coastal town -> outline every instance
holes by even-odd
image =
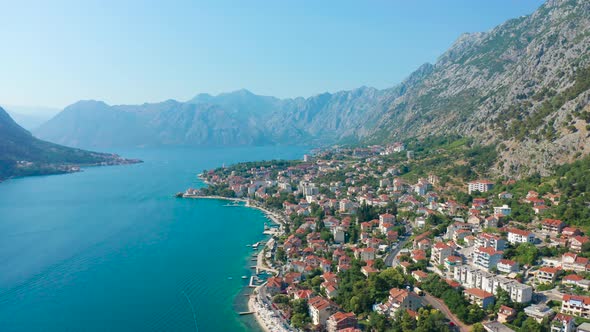
[[[265,331],[496,331],[522,331],[581,332],[590,331],[590,246],[587,201],[580,199],[588,182],[586,162],[558,171],[558,176],[508,178],[474,167],[467,173],[464,165],[488,152],[460,141],[426,144],[397,142],[390,145],[359,148],[332,148],[304,156],[303,160],[242,163],[202,172],[205,187],[188,189],[179,196],[190,198],[211,197],[234,199],[264,210],[276,224],[270,239],[258,256],[256,270],[272,273],[250,296],[249,308]]]

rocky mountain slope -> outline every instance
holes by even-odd
[[[550,165],[571,160],[590,151],[587,122],[590,79],[588,68],[590,64],[590,2],[581,0],[550,0],[531,15],[511,20],[486,33],[465,34],[436,62],[420,80],[408,86],[407,90],[390,104],[387,112],[373,132],[371,138],[379,140],[384,138],[453,133],[472,136],[485,143],[498,143],[501,156],[498,171],[503,173],[540,171],[546,173]]]
[[[0,181],[13,176],[19,176],[64,173],[76,171],[79,166],[90,165],[108,165],[139,162],[135,160],[123,159],[116,155],[92,152],[62,146],[40,140],[34,137],[27,131],[14,122],[5,110],[0,107]]]
[[[590,152],[590,143],[588,138],[590,70],[590,2],[583,0],[549,0],[531,15],[510,20],[488,32],[464,34],[433,64],[423,65],[398,86],[383,90],[363,87],[356,90],[322,94],[308,98],[282,99],[255,95],[245,90],[214,96],[202,94],[187,102],[168,101],[155,104],[112,106],[99,102],[80,102],[67,108],[63,112],[34,132],[41,137],[62,144],[87,147],[166,145],[315,144],[359,141],[380,143],[432,135],[460,134],[476,138],[479,144],[497,144],[500,159],[496,166],[496,173],[547,173],[553,164],[570,161]]]

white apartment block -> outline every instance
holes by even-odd
[[[522,284],[514,280],[499,276],[493,274],[479,269],[463,265],[464,266],[455,266],[454,271],[454,279],[467,288],[478,288],[496,295],[498,288],[500,288],[508,292],[512,301],[520,303],[526,303],[531,301],[533,291],[531,286]]]

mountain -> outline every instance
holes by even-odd
[[[495,167],[498,173],[547,173],[553,165],[570,161],[590,152],[588,139],[590,112],[588,108],[590,77],[590,2],[583,0],[549,0],[531,15],[510,20],[487,32],[463,34],[434,64],[424,64],[397,86],[382,90],[364,87],[355,90],[321,94],[307,98],[282,99],[256,95],[246,90],[217,95],[200,94],[187,102],[169,101],[154,104],[110,106],[100,102],[80,102],[70,106],[35,131],[38,136],[58,143],[82,147],[138,146],[147,145],[238,145],[283,144],[324,144],[348,142],[383,143],[415,137],[456,134],[472,137],[477,144],[496,145],[500,157]]]
[[[590,152],[588,133],[590,120],[588,102],[590,95],[590,2],[582,0],[549,0],[531,15],[510,20],[486,33],[464,34],[438,60],[421,79],[409,84],[401,96],[388,105],[388,110],[369,136],[374,141],[399,137],[437,135],[453,133],[475,137],[482,143],[497,144],[501,160],[496,166],[500,173],[530,173],[536,171],[546,174],[552,165],[569,161]]]
[[[62,146],[37,139],[15,122],[4,109],[0,107],[0,181],[10,177],[17,176],[52,174],[76,171],[79,166],[94,165],[111,165],[137,162],[139,161],[123,159],[116,155],[92,152]]]
[[[198,146],[286,144],[298,144],[314,142],[333,142],[347,136],[353,136],[365,120],[377,121],[375,110],[383,92],[370,88],[360,89],[332,94],[327,93],[309,98],[283,99],[256,95],[246,90],[241,90],[215,96],[200,94],[186,102],[170,100],[159,103],[136,105],[109,105],[99,101],[81,101],[67,107],[59,114],[35,130],[35,135],[50,141],[71,146],[97,148],[140,146],[179,145]]]

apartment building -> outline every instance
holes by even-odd
[[[581,296],[571,295],[565,294],[567,295],[563,295],[563,298],[561,310],[562,313],[576,316],[588,319],[590,319],[590,297],[586,296]]]
[[[533,292],[532,287],[518,282],[518,281],[499,276],[483,270],[464,265],[454,267],[453,278],[460,283],[463,287],[470,288],[478,288],[494,294],[496,293],[498,288],[503,289],[509,293],[512,300],[519,303],[526,303],[531,301]]]

